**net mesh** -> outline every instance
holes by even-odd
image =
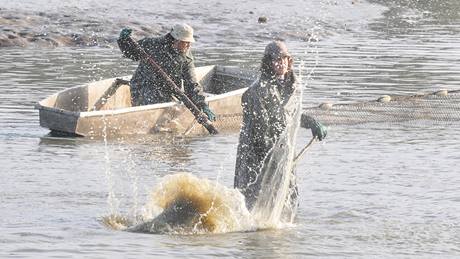
[[[400,124],[419,126],[442,126],[460,123],[460,90],[443,90],[434,92],[410,95],[385,95],[375,100],[370,101],[332,104],[330,103],[324,103],[316,107],[308,107],[303,109],[303,113],[311,116],[323,124],[328,125],[355,125],[372,123]],[[218,115],[216,121],[212,124],[221,132],[234,132],[240,130],[242,119],[242,113],[228,114]],[[185,135],[206,134],[206,130],[198,123],[196,122],[187,130]]]
[[[213,126],[217,128],[218,131],[222,133],[225,132],[236,132],[240,130],[243,116],[242,113],[234,113],[230,114],[219,114],[216,116],[216,120],[212,122]],[[195,120],[192,124],[183,134],[187,136],[200,135],[207,135],[208,133],[205,128],[201,125]]]
[[[424,125],[429,124],[445,124],[460,122],[460,90],[453,90],[451,91],[443,90],[430,93],[411,95],[385,95],[373,101],[336,104],[324,103],[316,107],[312,107],[304,109],[305,113],[312,116],[325,125],[351,125],[367,123],[401,123],[420,124]]]

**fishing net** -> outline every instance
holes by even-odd
[[[231,132],[238,131],[240,130],[243,116],[242,113],[234,113],[232,114],[227,114],[217,115],[215,121],[213,121],[213,125],[217,128],[222,132]]]
[[[286,126],[277,139],[272,148],[267,154],[264,160],[263,172],[261,182],[260,192],[252,210],[253,215],[256,221],[263,227],[276,227],[284,223],[292,223],[296,215],[298,203],[297,198],[297,193],[294,158],[295,154],[295,142],[296,136],[300,123],[302,91],[300,87],[297,87],[290,99],[284,108],[284,117],[286,122]]]
[[[213,126],[221,133],[230,132],[238,132],[240,129],[243,117],[242,113],[234,113],[230,114],[224,114],[216,116],[216,120],[212,122]],[[185,131],[184,135],[186,136],[205,135],[209,134],[206,129],[195,120],[194,120],[191,126]]]
[[[426,126],[429,125],[443,125],[456,123],[460,122],[460,90],[442,90],[436,92],[411,95],[385,95],[372,101],[336,104],[324,103],[316,107],[312,107],[304,109],[304,113],[309,115],[326,125],[353,125],[369,123],[405,124]]]
[[[303,109],[303,113],[314,118],[323,124],[328,125],[363,125],[373,123],[385,124],[389,126],[394,125],[431,126],[444,126],[460,123],[460,90],[441,90],[439,91],[419,94],[407,95],[384,95],[375,100],[359,102],[352,102],[332,104],[333,103],[323,103],[316,107],[308,107]],[[232,132],[239,131],[241,125],[242,117],[241,113],[228,114],[218,115],[216,121],[212,123],[219,131],[226,132]],[[206,131],[196,122],[188,133],[196,134],[200,132],[206,135]]]

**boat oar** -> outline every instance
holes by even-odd
[[[294,162],[294,166],[297,163],[304,154],[317,138],[317,136],[313,136],[313,137],[309,142],[299,153],[294,159],[293,164]]]
[[[198,122],[204,126],[210,134],[217,134],[218,132],[217,130],[208,119],[207,115],[206,115],[201,111],[198,108],[187,96],[175,83],[164,71],[155,61],[139,44],[130,37],[129,36],[126,40],[128,43],[130,45],[140,53],[142,59],[149,63],[153,69],[157,71],[166,81],[169,86],[172,90],[177,96],[179,100],[183,102],[186,107],[190,110]]]
[[[101,109],[102,107],[113,94],[115,94],[115,93],[121,85],[129,84],[129,81],[118,78],[117,78],[112,84],[102,95],[95,103],[91,111],[97,111]]]

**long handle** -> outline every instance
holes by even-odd
[[[298,164],[297,163],[303,155],[308,149],[317,138],[318,137],[314,136],[313,137],[309,142],[299,153],[294,159],[294,164]]]
[[[130,37],[127,38],[128,43],[136,49],[140,53],[142,58],[149,63],[152,67],[154,69],[164,78],[173,91],[177,96],[192,113],[198,122],[206,128],[210,134],[218,134],[217,130],[208,119],[206,115],[198,109],[198,108],[187,96],[174,82],[164,71],[144,49],[135,41]]]
[[[119,78],[117,78],[112,84],[102,95],[95,103],[90,111],[96,111],[100,110],[103,106],[114,93],[115,95],[115,93],[121,85],[129,84],[129,81],[124,80]]]

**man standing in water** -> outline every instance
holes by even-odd
[[[197,81],[194,69],[195,69],[192,55],[190,50],[191,43],[195,42],[193,35],[193,28],[186,24],[175,24],[169,33],[161,37],[155,38],[145,38],[138,41],[139,45],[153,58],[173,81],[176,85],[180,87],[195,105],[205,113],[210,120],[215,120],[215,116],[206,103],[201,86]],[[133,106],[145,105],[172,101],[175,94],[169,87],[165,79],[150,66],[148,62],[142,60],[139,52],[129,44],[127,40],[132,33],[132,29],[124,27],[117,42],[124,56],[140,63],[133,76],[130,83],[131,99]]]
[[[243,123],[240,133],[235,172],[234,187],[240,190],[245,197],[247,208],[252,211],[255,207],[265,210],[263,214],[273,214],[278,205],[279,215],[274,216],[280,219],[282,217],[288,221],[292,221],[295,215],[297,204],[297,188],[295,180],[293,160],[294,156],[294,148],[296,132],[301,120],[301,90],[297,83],[292,69],[293,65],[293,60],[289,53],[285,44],[280,41],[273,41],[266,46],[264,56],[261,63],[260,76],[242,96],[243,116]],[[306,115],[302,115],[302,127],[311,128],[312,134],[320,140],[326,137],[327,132],[324,126],[312,118]],[[263,215],[272,219],[273,216]]]

